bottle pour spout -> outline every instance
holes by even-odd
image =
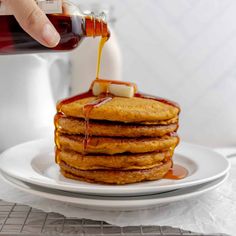
[[[95,12],[91,12],[91,13],[86,15],[85,18],[85,26],[86,36],[91,37],[95,37],[100,36],[108,38],[110,37],[110,34],[106,20],[106,14],[103,12],[99,15],[98,16],[93,13]]]

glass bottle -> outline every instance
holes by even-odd
[[[54,51],[67,51],[76,48],[85,37],[97,37],[95,36],[109,37],[109,32],[107,24],[105,21],[105,14],[103,13],[97,16],[92,13],[88,14],[83,14],[76,5],[67,0],[59,1],[61,0],[54,0],[50,1],[46,0],[38,0],[38,5],[46,14],[60,35],[61,39],[58,45],[53,48],[47,48],[36,41],[23,30],[13,16],[6,12],[2,9],[5,6],[0,5],[0,55],[8,54],[31,53],[36,53]]]

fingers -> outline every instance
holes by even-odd
[[[42,10],[38,7],[34,0],[3,0],[4,4],[11,9],[15,17],[21,26],[26,32],[43,45],[47,47],[54,47],[58,44],[60,40],[60,36],[56,30]]]

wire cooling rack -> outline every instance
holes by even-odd
[[[90,236],[102,236],[100,235],[120,236],[118,235],[138,236],[142,235],[147,236],[157,235],[174,236],[182,235],[201,236],[198,234],[194,233],[175,228],[167,227],[151,226],[121,227],[113,226],[101,221],[96,221],[84,219],[70,218],[66,218],[62,215],[55,213],[46,213],[40,210],[34,209],[28,206],[5,202],[0,200],[0,235],[9,235],[13,236],[24,235],[29,235],[33,236],[42,235],[68,235],[75,236],[73,235]]]

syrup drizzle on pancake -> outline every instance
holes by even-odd
[[[60,150],[60,146],[58,134],[59,124],[59,119],[64,116],[63,112],[60,110],[62,110],[62,106],[68,104],[75,102],[79,100],[93,96],[93,94],[91,90],[88,91],[84,93],[80,94],[79,94],[63,100],[58,103],[57,106],[57,113],[54,118],[55,132],[55,141],[56,147],[59,151]],[[86,146],[88,142],[87,140],[89,135],[89,121],[87,118],[87,122],[85,118],[85,120],[86,132],[84,144],[85,146],[83,147],[87,147]],[[58,153],[57,151],[55,157],[55,162],[59,164]]]
[[[89,116],[93,109],[103,105],[104,104],[112,100],[112,96],[108,94],[102,94],[95,100],[89,103],[85,104],[83,108],[85,120],[85,128],[84,147],[84,151],[86,151],[86,149],[89,143],[89,135],[90,137],[89,130]],[[92,97],[94,96],[91,90],[89,90],[89,91],[63,100],[57,104],[57,113],[54,119],[54,124],[56,129],[55,134],[55,142],[58,149],[60,149],[60,145],[58,141],[58,133],[57,131],[59,127],[58,123],[60,118],[64,116],[64,115],[61,110],[63,105],[72,103],[82,99]],[[56,159],[56,163],[58,163],[59,162],[57,156]]]
[[[108,95],[104,95],[102,96],[88,104],[84,105],[83,110],[84,110],[85,122],[85,131],[84,146],[84,150],[85,152],[89,143],[89,138],[90,134],[89,129],[89,118],[90,114],[94,108],[101,106],[106,103],[112,100],[112,97]]]

